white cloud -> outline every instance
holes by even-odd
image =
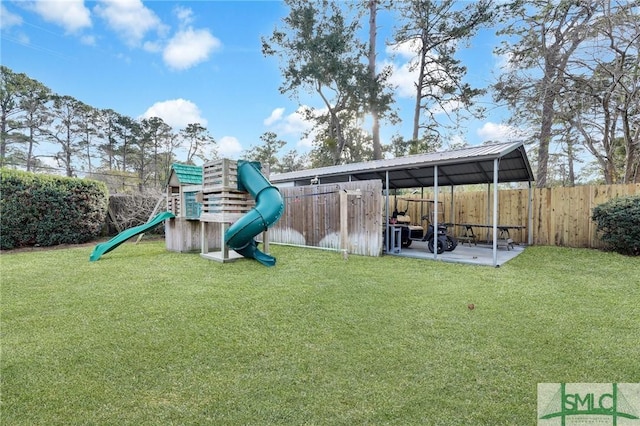
[[[263,121],[263,122],[265,126],[269,126],[273,124],[282,119],[283,114],[285,110],[285,108],[277,108],[272,111],[272,112],[270,116]]]
[[[190,25],[193,21],[193,13],[192,9],[180,6],[177,6],[174,10],[174,12],[176,16],[180,22],[182,26]]]
[[[23,23],[22,17],[7,10],[3,3],[0,6],[0,30],[6,30],[14,26],[19,26]]]
[[[145,111],[141,118],[160,117],[166,123],[170,125],[174,130],[181,129],[192,123],[199,123],[206,128],[207,120],[203,118],[197,105],[190,101],[179,98],[177,99],[157,102]]]
[[[229,158],[234,159],[238,157],[241,153],[244,150],[236,137],[228,136],[223,136],[218,142],[218,149],[217,149],[219,157],[224,158]]]
[[[313,127],[313,123],[306,119],[305,112],[309,107],[305,105],[302,105],[294,112],[290,114],[285,117],[281,124],[281,131],[285,134],[301,134],[308,131]]]
[[[495,63],[495,67],[498,72],[507,72],[513,70],[513,65],[511,64],[512,52],[507,52],[499,55],[494,54]]]
[[[417,56],[420,49],[421,41],[418,39],[415,39],[406,41],[393,45],[388,45],[385,50],[388,54],[394,55],[397,54],[407,59],[412,59]]]
[[[506,142],[518,140],[526,136],[527,130],[504,124],[499,124],[491,122],[486,122],[481,128],[476,131],[483,141],[491,141]]]
[[[270,128],[279,135],[284,136],[290,136],[290,139],[298,139],[296,147],[308,149],[312,147],[315,136],[312,130],[314,123],[306,118],[306,111],[311,110],[314,115],[326,114],[327,108],[315,109],[311,108],[306,105],[300,105],[297,110],[285,116],[285,108],[278,108],[274,109],[269,117],[264,120],[264,124]],[[308,136],[303,136],[308,133]]]
[[[154,30],[162,33],[166,28],[154,12],[144,6],[140,0],[103,0],[94,8],[95,12],[104,19],[114,32],[118,33],[130,46],[138,46],[148,32]]]
[[[415,59],[420,47],[420,40],[411,40],[406,42],[386,46],[386,53],[393,56],[398,56],[402,59],[400,64],[387,60],[382,63],[380,67],[391,67],[392,71],[389,81],[392,86],[396,87],[398,97],[409,98],[415,97],[415,83],[418,77],[417,67],[415,65]]]
[[[32,9],[46,21],[62,26],[67,32],[72,33],[76,32],[84,28],[92,26],[90,12],[84,5],[84,0],[64,0],[62,1],[37,1],[31,4]]]
[[[447,147],[452,150],[462,148],[468,146],[468,143],[464,135],[460,134],[456,134],[452,135],[447,143]]]
[[[416,85],[419,75],[418,53],[420,49],[421,43],[420,39],[416,39],[394,45],[386,48],[387,53],[400,56],[401,62],[395,62],[387,60],[382,63],[380,67],[391,67],[392,72],[389,81],[396,89],[398,97],[409,98],[415,98],[416,94]],[[428,53],[429,61],[426,66],[426,73],[433,78],[436,76],[443,81],[450,79],[447,73],[435,62],[437,55],[433,53]],[[436,86],[431,89],[437,97],[441,92],[440,87]],[[449,106],[445,109],[449,110]]]
[[[163,48],[162,44],[158,41],[145,41],[143,44],[143,50],[144,50],[151,53],[157,53],[162,52]]]
[[[165,48],[163,54],[163,58],[166,64],[171,68],[178,70],[184,70],[208,59],[210,54],[221,46],[221,42],[216,38],[207,30],[196,30],[190,28],[177,32]]]
[[[408,98],[414,98],[416,92],[415,83],[417,80],[417,71],[411,69],[412,67],[410,61],[402,65],[398,65],[394,63],[385,62],[383,66],[391,66],[392,72],[388,82],[396,88],[396,92],[399,97]]]
[[[91,35],[83,35],[80,39],[81,43],[86,45],[93,46],[97,43],[96,42],[95,36]]]

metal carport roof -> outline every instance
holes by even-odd
[[[522,141],[510,143],[489,144],[448,151],[414,155],[410,156],[334,166],[270,175],[270,181],[277,186],[322,184],[351,181],[381,179],[386,188],[386,223],[389,223],[389,189],[452,186],[471,184],[493,184],[493,207],[486,217],[493,225],[493,265],[498,266],[497,248],[498,206],[498,183],[511,182],[529,182],[528,228],[529,232],[528,243],[532,242],[532,213],[531,209],[533,173]],[[435,220],[433,225],[437,227],[438,191],[434,191]],[[386,226],[386,252],[389,253],[389,226]],[[434,259],[439,258],[436,251]]]
[[[488,183],[494,183],[494,161],[498,159],[498,182],[530,182],[535,179],[522,141],[476,146],[448,151],[414,155],[410,156],[334,166],[270,175],[270,181],[276,185],[293,184],[297,186],[309,185],[314,178],[321,184],[360,180],[381,179],[385,185],[388,171],[389,188],[413,188],[434,186],[434,170],[437,165],[438,172],[438,185],[443,186]]]

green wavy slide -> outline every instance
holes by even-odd
[[[111,251],[134,236],[147,232],[162,223],[167,219],[173,218],[176,216],[172,213],[167,211],[168,212],[163,212],[157,215],[147,223],[134,227],[128,229],[123,231],[108,241],[97,245],[90,256],[90,261],[97,261],[102,255]]]
[[[254,237],[266,230],[279,220],[284,210],[284,202],[279,190],[268,181],[260,171],[260,162],[238,160],[238,186],[240,190],[247,190],[257,203],[254,208],[229,227],[225,234],[225,242],[228,247],[245,257],[254,259],[266,266],[274,266],[276,262],[275,258],[259,250]]]

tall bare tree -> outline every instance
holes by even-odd
[[[474,98],[485,91],[481,89],[473,88],[463,81],[467,70],[456,57],[457,49],[475,35],[477,31],[491,21],[493,8],[491,0],[482,0],[464,3],[453,0],[406,0],[397,2],[397,7],[403,18],[402,23],[395,33],[394,43],[409,45],[416,55],[412,62],[412,69],[417,70],[416,91],[413,118],[412,140],[417,141],[421,138],[420,130],[425,129],[422,138],[433,143],[432,149],[436,148],[443,123],[438,122],[436,115],[437,111],[446,113],[472,109]]]
[[[375,82],[377,77],[376,68],[376,60],[377,22],[377,18],[378,0],[368,0],[369,18],[369,32],[368,55],[368,71],[372,82]],[[372,133],[373,155],[373,160],[382,158],[382,152],[380,138],[380,128],[378,112],[374,101],[376,93],[373,83],[370,90],[370,98],[369,107],[372,120]]]
[[[114,133],[116,138],[119,139],[119,143],[114,146],[114,166],[119,170],[124,172],[135,169],[132,166],[135,160],[131,158],[135,151],[137,143],[142,137],[141,124],[129,117],[119,114],[116,116]]]
[[[513,119],[522,124],[524,119],[539,130],[533,134],[537,144],[537,163],[536,184],[540,187],[548,186],[548,173],[549,147],[552,139],[556,105],[568,67],[569,62],[580,45],[589,37],[595,12],[594,2],[569,0],[560,0],[557,4],[544,0],[535,0],[531,1],[515,0],[504,4],[504,10],[509,23],[501,33],[508,36],[507,40],[515,39],[514,43],[506,40],[497,52],[509,58],[509,70],[501,76],[495,87],[497,100],[507,102],[514,112]]]
[[[70,96],[65,96],[53,95],[53,106],[51,110],[52,127],[45,131],[49,140],[59,146],[60,150],[56,154],[54,158],[58,163],[58,165],[64,168],[66,175],[70,177],[74,176],[77,169],[76,165],[76,161],[83,148],[83,130],[80,124],[79,118],[87,105]]]
[[[162,169],[158,167],[163,161],[160,155],[163,147],[168,147],[172,146],[171,140],[173,137],[171,127],[167,124],[159,117],[143,118],[141,122],[142,136],[137,143],[140,149],[139,155],[140,173],[141,182],[145,182],[147,178],[147,172],[151,176],[154,188],[159,187],[160,177],[163,174]],[[146,166],[151,163],[151,170]]]
[[[49,111],[51,95],[51,90],[38,81],[29,79],[27,90],[23,94],[20,100],[20,106],[22,110],[21,131],[26,141],[26,171],[32,171],[34,166],[38,162],[36,157],[35,148],[39,142],[39,136],[50,124],[51,120]]]
[[[22,110],[20,103],[22,97],[26,90],[27,82],[30,79],[24,74],[17,74],[4,65],[0,65],[0,167],[4,166],[5,160],[9,151],[10,145],[21,143],[25,141],[15,131],[20,128],[18,117]]]
[[[100,132],[99,112],[97,109],[85,104],[83,104],[77,111],[77,121],[79,129],[82,135],[82,144],[84,148],[85,155],[84,156],[87,166],[87,171],[92,174],[93,168],[92,158],[94,155],[94,140],[99,136]]]
[[[640,60],[640,3],[601,1],[601,10],[592,26],[595,35],[588,43],[590,53],[579,56],[571,61],[579,74],[567,76],[566,103],[572,104],[570,122],[581,135],[583,143],[587,149],[596,159],[602,170],[603,179],[607,184],[640,182],[638,171],[640,163]]]

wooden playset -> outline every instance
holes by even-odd
[[[166,246],[168,250],[180,252],[200,251],[202,257],[222,262],[234,260],[242,256],[229,250],[225,242],[225,233],[230,224],[238,220],[255,206],[255,202],[249,193],[238,189],[238,176],[237,161],[229,159],[220,159],[206,163],[202,166],[183,165],[177,163],[173,164],[167,188],[167,210],[174,214],[175,218],[166,221],[165,230]],[[264,247],[268,251],[268,239],[265,231],[262,236]]]

